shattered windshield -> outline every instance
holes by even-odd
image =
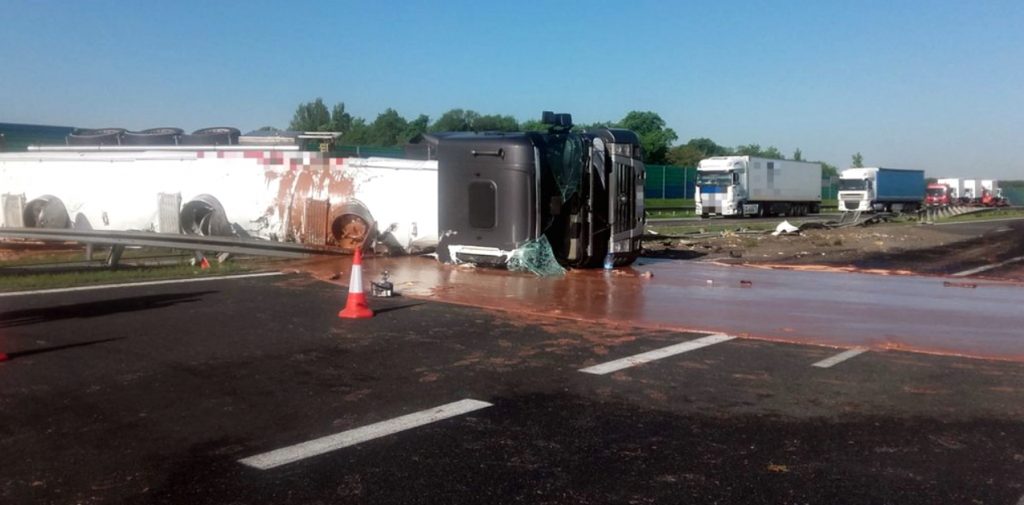
[[[563,199],[563,201],[568,201],[572,194],[577,191],[581,182],[583,170],[583,144],[580,135],[553,135],[548,138],[545,149],[545,156]]]

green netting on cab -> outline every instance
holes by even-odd
[[[540,277],[550,276],[562,276],[567,272],[556,260],[549,242],[545,236],[541,236],[539,239],[528,241],[513,251],[507,262],[507,269],[511,271],[529,271]]]

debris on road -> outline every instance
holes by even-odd
[[[794,226],[787,221],[784,221],[776,227],[775,231],[770,234],[773,236],[778,236],[782,234],[799,234],[800,230],[798,227]]]

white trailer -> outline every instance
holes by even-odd
[[[1002,193],[1001,189],[997,180],[982,179],[980,182],[982,192],[988,192],[989,195],[993,197],[1000,198],[1002,197]]]
[[[965,179],[963,182],[963,191],[959,198],[966,203],[972,202],[977,199],[980,198],[982,187],[979,180],[973,179]]]
[[[963,195],[965,179],[957,178],[942,178],[936,180],[937,184],[944,185],[950,188],[950,192],[949,194],[951,199],[958,199]]]
[[[393,249],[414,252],[434,248],[437,242],[437,162],[381,158],[339,158],[316,152],[299,151],[297,146],[269,145],[265,146],[237,145],[233,146],[93,147],[55,147],[17,153],[0,153],[0,195],[3,199],[0,226],[63,228],[90,230],[143,230],[161,233],[252,236],[273,240],[351,248],[376,238]]]
[[[759,215],[763,216],[782,215],[801,215],[820,212],[822,167],[819,163],[771,159],[746,156],[724,156],[705,159],[698,164],[695,200],[696,212],[704,218],[713,215],[732,216]]]

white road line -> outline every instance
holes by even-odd
[[[221,276],[215,276],[180,279],[171,279],[167,280],[130,283],[97,285],[66,288],[45,289],[41,290],[0,293],[0,297],[8,297],[60,293],[95,290],[172,284],[248,278],[263,277],[283,275],[283,272],[265,272],[261,273]]]
[[[470,399],[462,400],[335,434],[239,460],[242,464],[262,470],[266,470],[371,440],[492,406],[491,403]]]
[[[1019,256],[1003,261],[959,272],[952,274],[953,277],[964,277],[1001,267],[1011,263],[1024,261],[1024,256]]]
[[[623,369],[675,355],[737,338],[722,334],[714,334],[708,336],[658,349],[638,354],[628,357],[581,369],[580,372],[598,375],[603,375]]]
[[[870,349],[867,348],[857,347],[845,351],[838,354],[815,363],[811,366],[822,368],[828,368],[866,352]]]

